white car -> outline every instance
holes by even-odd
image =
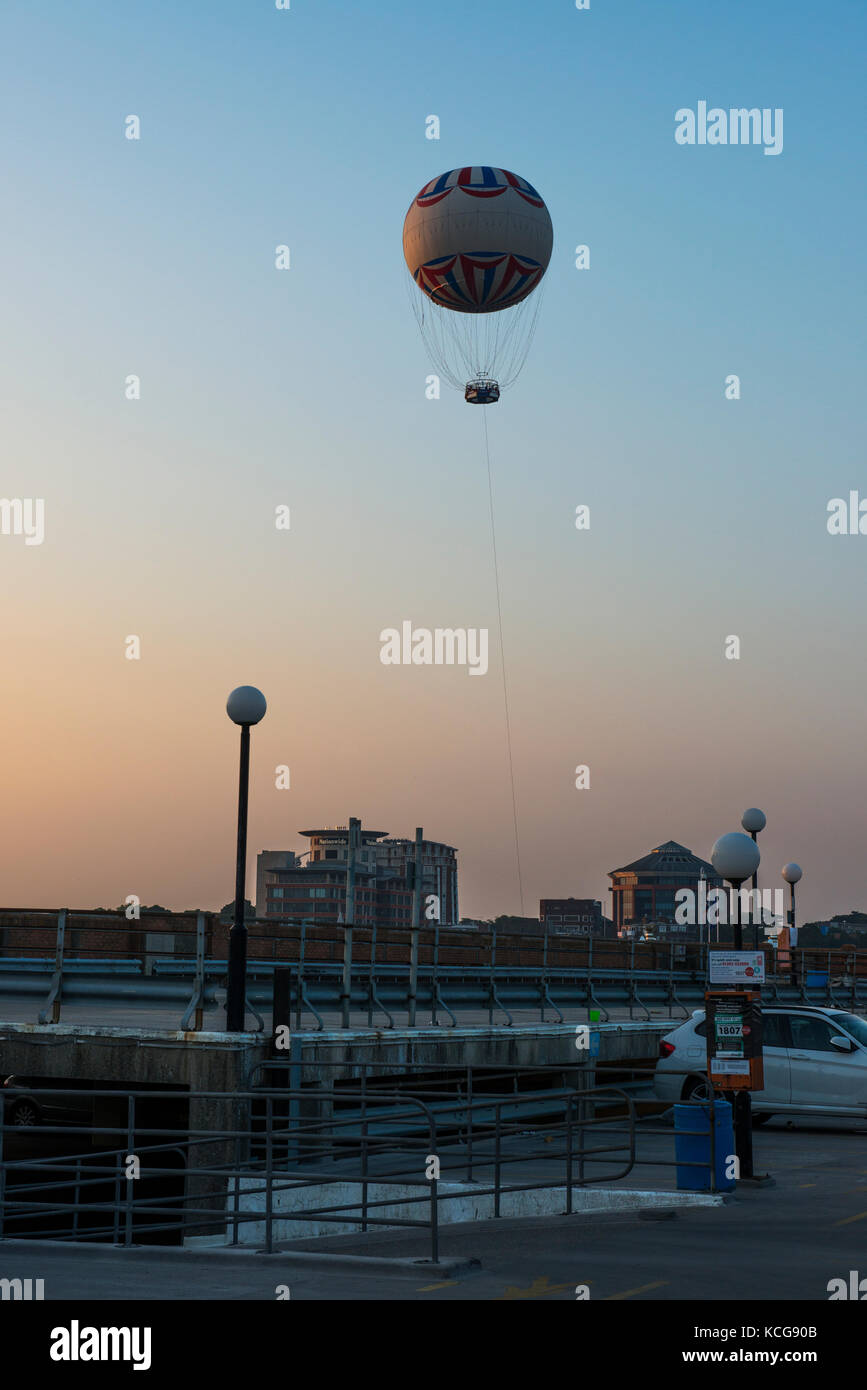
[[[805,1113],[867,1119],[867,1020],[839,1009],[793,1005],[763,1005],[763,1039],[764,1089],[751,1092],[755,1121],[760,1124],[774,1114]],[[705,1011],[696,1009],[690,1019],[662,1038],[654,1082],[655,1096],[669,1103],[708,1098]]]

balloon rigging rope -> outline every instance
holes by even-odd
[[[507,682],[498,561],[495,529],[491,463],[487,419],[487,406],[482,406],[482,412],[484,425],[493,561],[497,606],[498,626],[502,673],[504,706],[515,843],[516,860],[521,916],[524,917],[524,899],[521,869],[516,798]]]
[[[436,371],[456,389],[462,390],[468,380],[495,378],[503,390],[515,382],[521,372],[534,336],[545,285],[537,286],[531,296],[501,311],[477,315],[460,313],[431,299],[418,288],[411,276],[404,276],[406,288],[419,329]]]

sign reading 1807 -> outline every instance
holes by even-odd
[[[756,992],[745,990],[708,991],[706,995],[707,1045],[708,1068],[715,1085],[724,1090],[741,1089],[761,1090],[763,1086],[762,1037],[763,1032],[760,998]]]
[[[717,1058],[726,1058],[739,1059],[744,1057],[744,1020],[741,1008],[737,1006],[727,1009],[718,1005],[714,1020],[714,1038],[715,1042],[714,1053]]]

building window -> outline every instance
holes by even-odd
[[[284,889],[281,887],[274,887],[270,890],[272,898],[278,899],[283,898],[284,894]]]

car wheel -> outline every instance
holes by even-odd
[[[30,1127],[38,1125],[40,1121],[40,1113],[36,1103],[24,1097],[13,1105],[10,1118],[12,1125],[18,1127]]]
[[[684,1088],[682,1099],[686,1102],[709,1101],[711,1093],[707,1078],[699,1077],[687,1078]]]
[[[770,1113],[766,1112],[757,1113],[752,1111],[752,1123],[753,1127],[759,1127],[765,1124],[772,1116]]]

